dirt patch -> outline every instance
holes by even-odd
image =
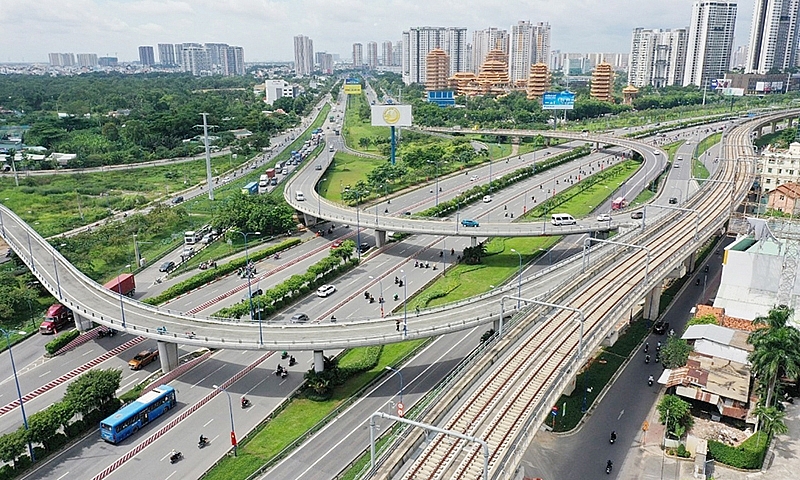
[[[742,431],[722,423],[700,418],[694,417],[694,424],[689,433],[699,438],[710,440],[714,440],[731,446],[736,447],[752,435],[752,433],[749,429]]]

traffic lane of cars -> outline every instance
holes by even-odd
[[[20,377],[20,383],[25,395],[69,372],[113,348],[136,337],[126,334],[121,334],[88,342],[72,351],[62,355]],[[101,369],[120,369],[122,373],[119,393],[126,391],[142,381],[154,372],[160,369],[160,364],[157,359],[140,369],[134,371],[130,369],[129,362],[138,353],[145,350],[157,350],[157,341],[146,340],[93,367]],[[25,409],[28,416],[49,406],[62,398],[69,384],[78,377],[74,377],[25,402]],[[21,421],[18,409],[0,416],[0,434],[7,433],[16,429]],[[187,354],[189,350],[179,347],[179,355]],[[2,403],[16,400],[16,391],[13,397]]]

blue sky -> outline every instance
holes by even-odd
[[[137,46],[187,42],[221,42],[244,47],[246,61],[293,60],[293,35],[303,34],[313,38],[315,51],[328,51],[349,58],[352,43],[398,41],[402,31],[412,26],[459,26],[468,28],[468,42],[473,30],[490,27],[508,28],[520,20],[551,23],[552,48],[572,52],[629,52],[632,28],[674,28],[688,26],[693,0],[424,0],[380,0],[141,0],[0,0],[0,23],[3,27],[3,39],[0,43],[0,62],[32,61],[46,62],[48,52],[94,53],[119,57],[123,61],[138,60]],[[739,0],[735,46],[747,43],[754,0]]]

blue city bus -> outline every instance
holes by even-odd
[[[176,397],[174,388],[168,385],[162,385],[143,395],[131,403],[123,407],[100,423],[101,437],[106,441],[113,444],[117,444],[176,405]]]

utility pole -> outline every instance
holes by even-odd
[[[208,135],[207,113],[201,113],[203,120],[204,139],[207,176],[208,191],[209,199],[213,201],[214,199],[212,176],[210,153],[210,149]]]

